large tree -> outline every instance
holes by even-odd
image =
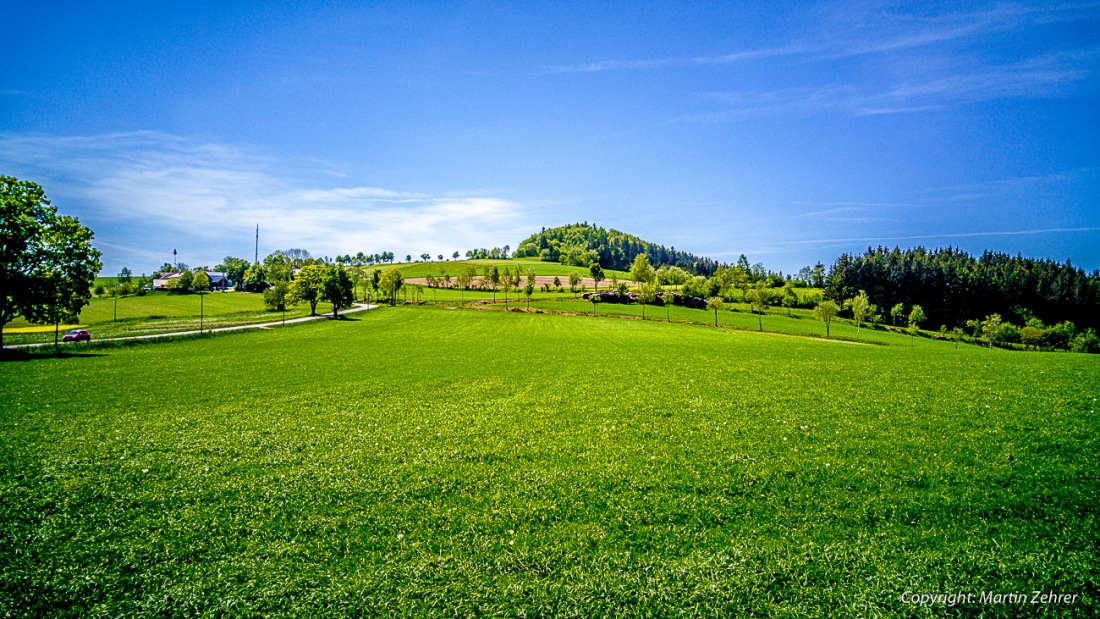
[[[3,344],[3,326],[18,316],[22,316],[33,322],[49,322],[63,309],[65,313],[75,315],[90,299],[90,289],[96,274],[101,269],[100,252],[91,246],[92,230],[80,225],[76,218],[58,215],[38,184],[0,175],[0,348]]]

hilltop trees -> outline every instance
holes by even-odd
[[[599,264],[603,269],[628,270],[638,255],[643,254],[648,257],[650,264],[678,266],[694,274],[710,276],[719,265],[717,261],[647,242],[634,236],[613,229],[609,230],[585,223],[544,229],[519,243],[514,254],[515,258],[536,257],[544,261],[557,262],[571,266],[586,267],[593,263]]]
[[[94,234],[74,217],[59,216],[38,184],[0,175],[0,348],[3,344],[3,326],[18,316],[22,316],[33,322],[60,322],[62,317],[75,316],[90,299],[90,288],[96,274],[101,269],[100,252],[90,245]]]

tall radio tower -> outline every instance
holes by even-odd
[[[255,252],[255,256],[254,263],[258,264],[258,244],[259,232],[259,228],[258,223],[256,229]]]

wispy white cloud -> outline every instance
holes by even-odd
[[[109,223],[97,232],[97,242],[104,250],[130,254],[130,259],[166,254],[158,245],[186,247],[194,262],[212,262],[243,247],[251,249],[252,232],[258,223],[261,229],[261,253],[289,247],[303,247],[318,255],[387,251],[403,254],[438,253],[514,243],[530,232],[522,227],[524,205],[497,196],[396,190],[365,185],[317,186],[332,179],[328,174],[315,174],[316,178],[300,180],[301,170],[233,146],[192,142],[172,135],[143,132],[95,136],[62,137],[0,135],[0,165],[18,161],[20,169],[31,171],[51,196],[65,195],[65,209],[78,209],[81,217]]]
[[[705,56],[632,60],[607,60],[575,64],[546,66],[543,71],[553,74],[582,73],[595,73],[619,70],[637,70],[697,66],[734,64],[741,62],[802,54],[805,50],[795,44],[790,46],[742,50],[724,54]]]

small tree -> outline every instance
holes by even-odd
[[[527,309],[530,310],[530,306],[531,298],[534,292],[534,288],[533,277],[530,277],[527,283],[524,288],[524,292],[527,300]]]
[[[501,281],[501,275],[499,269],[495,264],[490,267],[485,267],[486,277],[492,287],[494,303],[497,288]]]
[[[210,286],[210,282],[209,278],[204,271],[200,270],[195,272],[192,281],[192,287],[195,291],[204,292],[209,290]]]
[[[666,322],[670,322],[670,316],[669,309],[671,305],[673,305],[675,297],[674,293],[670,292],[664,292],[661,297],[663,304],[666,310]]]
[[[752,311],[758,315],[758,329],[762,332],[762,315],[766,312],[770,302],[771,296],[771,292],[764,281],[758,281],[749,296]]]
[[[287,307],[288,301],[289,285],[285,282],[278,282],[271,287],[265,290],[263,294],[264,304],[265,309],[272,311],[284,311]]]
[[[714,312],[715,318],[715,327],[718,327],[718,312],[726,307],[725,302],[720,296],[715,296],[707,299],[707,307],[711,308]]]
[[[581,281],[581,277],[579,273],[575,271],[571,271],[568,276],[570,291],[574,293],[576,299],[576,297],[578,288]]]
[[[598,291],[598,287],[599,283],[605,279],[604,273],[602,268],[599,263],[593,263],[590,267],[590,274],[593,279],[595,283],[594,290]]]
[[[310,307],[310,315],[316,315],[316,307],[322,296],[324,289],[324,282],[326,275],[324,266],[313,264],[301,267],[296,279],[291,282],[288,295],[291,303],[295,304],[301,302],[308,303]]]
[[[645,306],[656,302],[657,294],[652,283],[647,282],[641,285],[638,296],[638,300],[642,310],[642,320],[645,320]]]
[[[395,268],[386,271],[380,278],[380,292],[389,299],[391,306],[395,306],[397,295],[404,283],[404,279],[400,271]]]
[[[997,312],[986,317],[982,324],[982,333],[987,339],[991,350],[995,341],[999,342],[1003,336],[1003,324],[1001,316]]]
[[[867,320],[869,314],[872,306],[866,293],[864,290],[860,290],[858,295],[850,300],[846,303],[851,310],[855,321],[857,325],[856,341],[859,341],[860,328],[863,322]]]
[[[898,319],[904,316],[904,307],[903,303],[898,303],[891,308],[890,313],[892,320],[892,326],[896,327]]]
[[[351,308],[354,302],[354,283],[344,266],[334,265],[326,268],[323,282],[322,299],[333,304],[333,319],[339,318],[339,311]]]
[[[560,278],[556,275],[553,280],[553,287],[559,291],[561,291],[560,290],[562,286]]]
[[[964,337],[964,332],[962,328],[957,326],[952,329],[950,333],[955,345],[955,349],[957,350],[959,345],[960,340]]]
[[[500,281],[503,287],[507,305],[508,300],[508,294],[513,282],[513,272],[507,267],[505,267],[500,277]]]
[[[591,294],[589,299],[593,306],[593,315],[595,315],[597,305],[602,302],[602,298],[597,294]]]
[[[908,330],[912,338],[911,342],[915,342],[915,337],[919,329],[920,324],[926,320],[926,316],[921,306],[919,305],[914,305],[911,310],[908,317]]]
[[[192,289],[194,278],[194,274],[189,270],[184,270],[177,279],[177,285],[176,290],[181,293],[188,292]]]
[[[787,282],[783,287],[781,301],[782,306],[787,309],[788,317],[791,317],[791,310],[798,305],[799,301],[798,296],[791,282]]]
[[[1025,346],[1025,351],[1033,347],[1036,351],[1043,342],[1045,329],[1041,320],[1033,317],[1027,320],[1025,327],[1020,330],[1019,335],[1022,342]]]
[[[1070,350],[1074,352],[1094,354],[1100,354],[1100,338],[1090,327],[1076,335],[1070,343]]]
[[[840,307],[833,301],[827,299],[820,302],[814,309],[814,316],[825,324],[826,328],[826,337],[830,339],[830,325],[840,311]]]
[[[650,264],[646,254],[641,253],[636,256],[631,268],[631,279],[639,283],[647,283],[655,277],[655,272],[653,268]]]

